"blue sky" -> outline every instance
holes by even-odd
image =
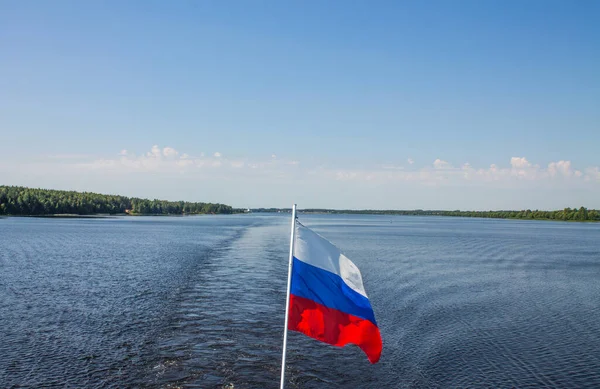
[[[12,2],[0,2],[0,183],[174,199],[226,202],[235,206],[286,206],[297,201],[300,207],[466,209],[600,207],[600,3],[596,1],[377,1],[220,2],[198,1]]]

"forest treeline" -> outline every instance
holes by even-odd
[[[99,214],[125,214],[123,213],[146,215],[193,214],[204,214],[208,213],[223,214],[230,214],[236,211],[230,206],[221,204],[194,202],[155,200],[136,198],[129,198],[124,196],[99,194],[95,193],[41,189],[12,186],[0,186],[0,215],[43,215],[66,214],[88,215]]]
[[[516,211],[512,210],[500,211],[463,211],[457,210],[453,211],[433,210],[341,210],[319,209],[304,209],[299,212],[306,213],[352,214],[393,215],[437,216],[471,217],[486,218],[515,219],[546,220],[581,221],[600,221],[600,210],[589,210],[583,206],[579,208],[566,208],[562,210],[549,211],[531,210],[524,210]],[[290,209],[286,209],[260,208],[252,211],[255,212],[290,212]]]
[[[442,211],[440,215],[447,216],[471,217],[490,218],[513,219],[550,220],[577,221],[600,221],[600,212],[596,210],[589,210],[583,206],[579,208],[566,208],[562,210],[548,211],[533,210],[509,211]]]
[[[0,186],[0,215],[43,215],[66,214],[88,215],[99,214],[122,214],[126,213],[142,215],[207,214],[205,213],[226,214],[242,212],[227,205],[211,203],[157,200],[153,200],[95,193],[41,189],[12,186]],[[306,209],[300,211],[304,213],[359,214],[443,216],[516,219],[580,221],[600,221],[600,211],[579,207],[553,211],[528,210],[514,211],[471,211],[413,210],[350,210]],[[290,212],[290,209],[268,208],[253,209],[253,212]]]

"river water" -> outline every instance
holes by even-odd
[[[230,383],[236,388],[277,388],[279,379],[289,236],[289,214],[185,217],[138,217],[95,219],[0,218],[0,388],[221,388]],[[293,332],[288,336],[288,388],[504,388],[513,387],[600,388],[600,224],[450,218],[325,215],[299,215],[302,222],[335,243],[360,269],[385,343],[380,363],[371,366],[358,347],[335,348]]]

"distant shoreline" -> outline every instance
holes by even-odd
[[[0,215],[15,216],[72,217],[107,215],[177,215],[200,214],[229,214],[243,212],[228,205],[216,203],[177,201],[171,201],[155,199],[131,198],[125,196],[101,194],[90,192],[82,192],[0,185]]]
[[[72,218],[101,219],[108,219],[120,217],[182,217],[193,216],[214,215],[218,214],[199,213],[195,214],[131,214],[121,213],[119,214],[45,214],[17,215],[0,215],[0,218],[16,217],[19,218],[61,218],[68,219]]]
[[[402,216],[433,216],[454,217],[475,218],[496,219],[519,220],[536,220],[582,222],[600,222],[600,211],[596,210],[589,210],[583,206],[579,208],[566,208],[562,210],[549,211],[531,210],[472,211],[463,211],[457,210],[453,211],[431,210],[344,210],[322,209],[301,209],[297,212],[304,214],[322,214],[361,215]],[[250,210],[254,212],[277,213],[290,213],[292,209],[284,208],[258,208]]]
[[[425,213],[421,214],[379,213],[376,211],[372,213],[364,212],[345,212],[341,211],[327,212],[307,212],[300,210],[298,214],[317,215],[359,215],[382,216],[407,216],[438,217],[476,219],[510,220],[531,221],[547,221],[566,222],[589,223],[595,223],[600,222],[600,220],[553,219],[545,218],[503,217],[479,216],[451,215],[435,214]],[[123,214],[52,214],[30,215],[0,215],[0,218],[39,218],[62,219],[112,219],[120,217],[180,217],[210,215],[217,215],[215,214],[136,214]],[[279,212],[254,211],[244,214],[248,215],[254,213],[290,213],[287,211],[283,210]],[[240,213],[235,214],[240,216]]]
[[[69,218],[102,218],[122,216],[178,216],[220,214],[238,214],[250,212],[281,213],[291,213],[291,208],[258,208],[250,209],[234,208],[228,205],[213,203],[158,200],[153,200],[87,192],[64,191],[11,186],[0,186],[0,216],[15,216]],[[590,222],[600,222],[600,211],[583,207],[550,211],[529,210],[467,211],[455,210],[451,211],[437,210],[376,210],[372,209],[354,210],[341,210],[317,208],[300,209],[299,213],[312,214],[351,214],[415,216],[437,216],[523,220],[544,220]]]

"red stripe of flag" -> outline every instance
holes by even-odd
[[[382,349],[382,341],[378,327],[370,321],[365,319],[342,312],[338,310],[326,307],[311,300],[290,294],[290,304],[288,329],[300,332],[310,337],[335,346],[342,347],[349,343],[357,345],[367,356],[371,364],[379,361]]]

